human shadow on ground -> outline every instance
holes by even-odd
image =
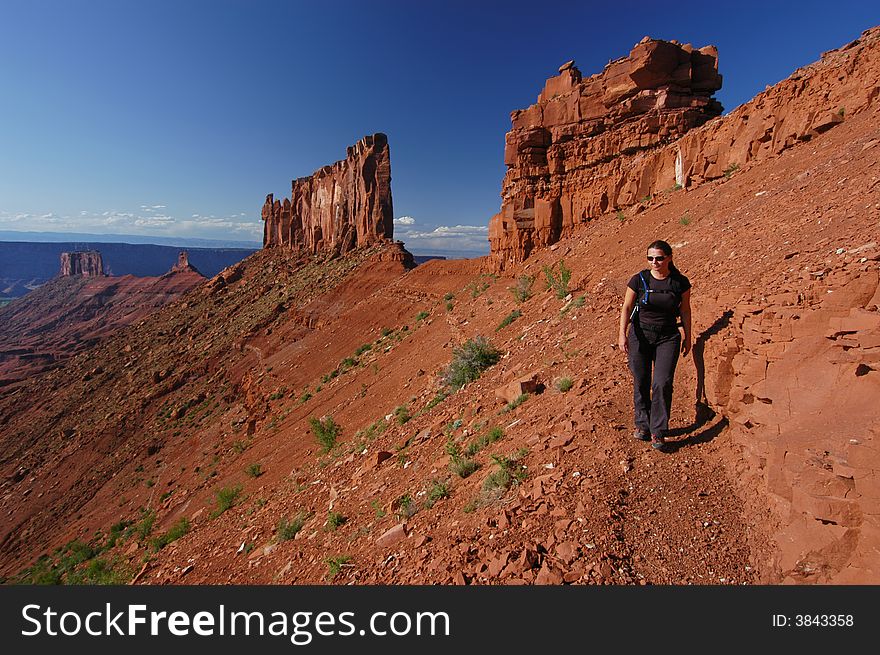
[[[712,325],[701,333],[694,342],[692,349],[693,359],[697,375],[697,381],[694,418],[690,425],[672,429],[666,434],[669,439],[664,448],[664,452],[674,452],[683,447],[696,444],[709,442],[721,433],[729,424],[728,418],[723,417],[713,425],[706,427],[718,414],[706,403],[705,390],[705,362],[704,357],[705,345],[709,338],[715,335],[728,326],[734,314],[733,310],[726,310]],[[686,435],[685,439],[674,439]]]
[[[699,407],[700,402],[705,404],[705,366],[704,355],[705,345],[709,338],[717,334],[729,325],[730,321],[734,314],[733,310],[726,310],[713,324],[699,335],[694,342],[692,349],[692,355],[697,374],[696,402]]]

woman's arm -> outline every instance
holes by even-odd
[[[691,290],[689,289],[682,294],[682,298],[679,310],[681,315],[684,332],[684,337],[681,344],[681,352],[682,356],[686,356],[691,349],[691,306],[690,302]]]
[[[623,304],[621,310],[618,339],[618,345],[621,351],[628,354],[628,349],[627,332],[632,312],[635,305],[636,295],[632,288],[627,287]]]

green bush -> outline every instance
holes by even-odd
[[[429,316],[429,312],[427,311],[421,311],[416,315],[415,319],[417,322],[421,321],[425,319]]]
[[[360,346],[356,349],[355,354],[356,357],[372,349],[372,345],[368,343],[365,343]]]
[[[338,512],[331,511],[328,513],[327,526],[327,531],[335,531],[339,527],[347,522],[348,518]]]
[[[564,261],[560,261],[558,264],[559,271],[555,271],[556,265],[552,267],[544,266],[543,269],[546,279],[547,288],[553,290],[557,298],[561,299],[566,297],[569,292],[568,287],[571,276],[571,270],[566,267]]]
[[[449,498],[449,487],[448,483],[444,481],[434,480],[427,492],[427,496],[425,506],[430,509],[439,500]]]
[[[485,447],[499,440],[503,437],[504,433],[503,429],[497,425],[491,429],[486,433],[479,436],[470,443],[465,451],[466,456],[472,457]]]
[[[525,453],[521,451],[511,457],[507,457],[493,454],[492,458],[497,467],[484,481],[483,486],[483,491],[489,494],[498,494],[502,493],[512,486],[520,484],[527,476],[525,466],[521,464],[521,460]]]
[[[256,478],[262,475],[263,473],[260,463],[252,463],[246,468],[245,472],[249,477]]]
[[[530,398],[530,394],[524,393],[519,396],[513,401],[509,403],[503,408],[501,413],[507,413],[514,410]]]
[[[450,301],[454,299],[454,295],[452,292],[448,292],[444,295],[443,299],[446,301]]]
[[[220,515],[233,506],[243,490],[241,485],[237,485],[233,487],[224,487],[217,491],[215,495],[216,499],[216,509],[211,513],[211,518],[215,518]]]
[[[403,425],[409,421],[412,418],[406,405],[402,405],[395,408],[394,414],[399,425]]]
[[[419,504],[408,494],[404,494],[397,500],[396,505],[398,506],[397,515],[399,519],[408,519],[415,515],[419,510]]]
[[[185,517],[183,517],[173,525],[169,530],[158,537],[154,538],[151,542],[152,549],[156,552],[185,535],[190,531],[190,521]]]
[[[516,309],[506,316],[496,328],[496,331],[498,331],[511,324],[511,323],[522,315],[520,310]]]
[[[326,454],[335,447],[340,432],[340,428],[331,417],[327,416],[320,419],[313,417],[309,418],[309,423],[312,431],[318,443],[322,448],[322,454]]]
[[[280,519],[276,532],[277,541],[286,541],[294,538],[297,533],[301,531],[309,517],[307,513],[300,511],[293,518],[289,520],[284,517]]]
[[[338,555],[340,556],[326,558],[325,561],[328,567],[328,580],[333,580],[343,567],[351,561],[351,557],[347,555]]]
[[[517,302],[520,303],[527,301],[532,295],[532,287],[534,280],[534,276],[525,275],[521,275],[514,286],[509,289]]]
[[[457,389],[478,378],[484,370],[498,362],[501,356],[501,352],[492,347],[485,337],[478,336],[467,341],[459,347],[453,349],[453,360],[443,373],[443,380],[445,385]]]
[[[479,464],[471,457],[463,456],[457,444],[450,440],[447,444],[445,449],[450,458],[450,462],[449,466],[451,471],[462,479],[466,478],[473,473],[479,468]]]
[[[135,525],[133,531],[139,542],[143,542],[151,532],[156,519],[156,514],[154,510],[142,510],[140,521]]]
[[[572,378],[567,377],[563,377],[558,380],[556,384],[557,390],[563,393],[567,392],[572,388],[573,384]]]

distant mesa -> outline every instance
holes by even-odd
[[[179,252],[177,263],[170,269],[169,273],[190,272],[202,275],[194,266],[189,263],[189,258],[188,251],[184,250]]]
[[[60,256],[61,266],[59,276],[64,277],[80,276],[85,277],[101,277],[105,276],[104,267],[101,252],[94,251],[87,251],[62,252]]]
[[[282,247],[294,250],[302,249],[312,253],[325,252],[336,255],[344,254],[358,247],[393,240],[393,213],[391,189],[390,158],[387,135],[380,133],[362,138],[357,144],[348,148],[346,159],[321,168],[311,176],[292,180],[290,199],[275,200],[273,194],[268,195],[260,213],[265,221],[263,247]]]

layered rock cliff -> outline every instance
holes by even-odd
[[[62,252],[60,258],[61,262],[60,277],[80,276],[87,277],[99,277],[105,275],[101,253],[97,251],[77,251],[75,252]]]
[[[343,254],[359,246],[370,245],[393,237],[393,212],[391,190],[390,158],[387,135],[380,133],[365,137],[347,149],[347,158],[322,168],[309,177],[292,180],[290,199],[275,200],[273,194],[268,194],[261,213],[264,222],[264,247],[285,247],[291,249],[303,249],[313,253],[324,251],[336,254]]]
[[[876,27],[841,49],[825,53],[819,62],[803,68],[724,117],[712,120],[722,109],[709,95],[721,86],[715,47],[697,49],[672,42],[643,39],[626,58],[610,63],[602,73],[585,79],[570,62],[562,67],[559,75],[548,80],[537,104],[512,114],[513,128],[506,138],[505,160],[508,170],[503,183],[501,212],[490,221],[491,268],[501,270],[510,263],[524,260],[534,248],[552,244],[571,232],[574,227],[606,213],[648,203],[656,194],[691,187],[712,179],[728,176],[752,163],[775,156],[795,144],[812,138],[871,105],[877,96],[878,53],[870,47],[880,36]]]

